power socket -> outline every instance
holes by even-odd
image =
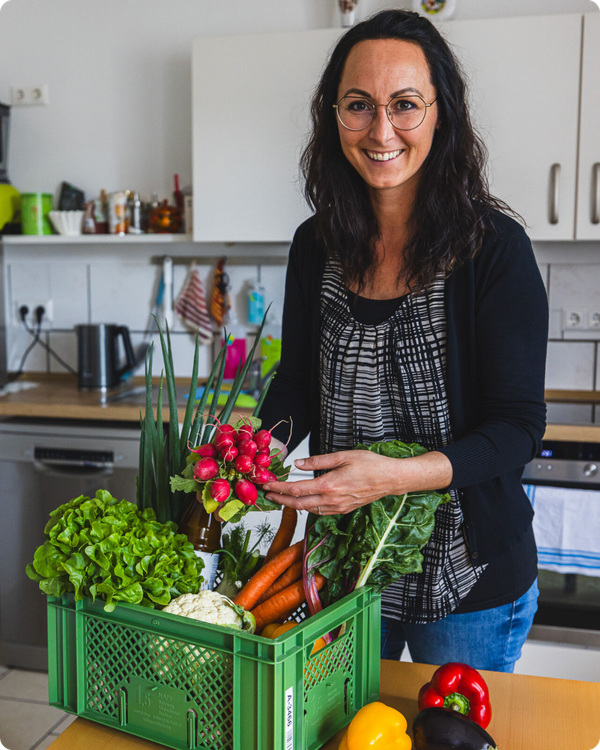
[[[14,302],[14,325],[21,328],[23,324],[20,309],[25,306],[29,309],[25,320],[30,329],[35,329],[37,326],[35,311],[38,306],[43,306],[45,310],[42,321],[42,330],[48,329],[53,321],[53,300],[43,299],[25,301],[21,300]]]
[[[11,87],[11,102],[13,106],[31,106],[40,105],[44,106],[49,104],[49,88],[47,84],[40,84],[29,86],[15,86]]]
[[[581,309],[563,309],[563,330],[581,330],[585,328],[587,322],[586,317],[587,319],[586,311]]]

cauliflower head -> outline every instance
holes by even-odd
[[[252,614],[234,603],[227,597],[214,591],[203,590],[195,594],[184,594],[174,599],[165,607],[163,611],[208,623],[251,632],[255,631],[255,620]]]

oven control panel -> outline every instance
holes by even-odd
[[[575,484],[584,486],[589,485],[600,485],[600,445],[591,443],[584,443],[549,441],[544,441],[542,449],[536,458],[524,467],[523,482],[545,484]]]

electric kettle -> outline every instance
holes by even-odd
[[[136,364],[128,327],[114,324],[84,324],[75,326],[78,344],[78,385],[81,390],[98,390],[105,391],[118,385],[125,374],[132,370]],[[126,360],[124,364],[119,364],[119,351],[118,342],[120,336],[123,341]]]

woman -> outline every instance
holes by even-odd
[[[308,198],[316,214],[296,231],[287,272],[281,364],[261,413],[265,425],[293,417],[292,449],[310,432],[311,458],[295,463],[302,471],[327,471],[313,480],[268,484],[269,498],[319,514],[346,513],[386,495],[429,489],[448,490],[453,501],[438,508],[434,532],[424,551],[423,571],[403,577],[383,593],[382,658],[399,658],[406,643],[415,662],[464,661],[477,668],[512,672],[537,607],[537,558],[531,524],[533,512],[520,483],[522,468],[539,450],[545,426],[544,377],[548,311],[545,292],[527,236],[504,203],[489,194],[484,176],[484,149],[470,125],[464,81],[452,52],[430,21],[407,11],[384,11],[351,29],[336,45],[312,102],[313,134],[302,159]],[[419,443],[430,449],[426,455],[399,460],[351,449],[357,444],[395,439]],[[286,427],[280,426],[273,435],[283,439]]]

